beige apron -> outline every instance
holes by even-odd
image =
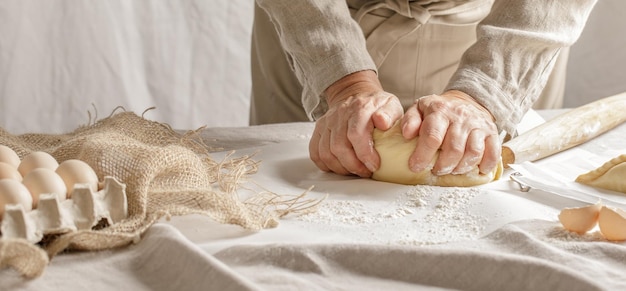
[[[372,1],[362,0],[347,0],[352,17],[358,22],[366,38],[367,48],[378,70],[378,75],[384,89],[398,96],[406,110],[418,97],[443,91],[450,78],[457,68],[461,57],[465,50],[476,41],[476,25],[489,13],[493,0],[461,1],[444,1],[422,0],[415,1],[391,0]],[[273,26],[264,11],[257,7],[256,11],[252,45],[253,51],[252,59],[253,87],[250,120],[250,124],[303,121],[309,120],[302,107],[301,99],[302,88],[289,66]],[[561,54],[543,94],[535,104],[535,108],[557,108],[562,105],[567,57],[567,50],[562,50]]]

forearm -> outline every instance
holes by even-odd
[[[358,25],[351,17],[345,1],[329,0],[257,0],[258,5],[268,13],[278,32],[281,42],[296,75],[308,94],[304,98],[319,98],[327,88],[341,78],[355,72],[366,70],[376,71],[376,69],[366,49],[364,36]],[[304,107],[312,107],[317,106],[318,100],[309,100]],[[309,114],[315,108],[305,108]]]
[[[544,1],[546,0],[497,0],[494,4],[490,15],[480,23],[477,32],[477,41],[466,53],[462,59],[459,67],[447,87],[448,90],[453,89],[462,91],[470,95],[490,111],[495,118],[499,130],[504,130],[511,134],[515,134],[515,127],[540,94],[551,71],[552,67],[560,49],[571,45],[577,40],[594,5],[597,0]]]

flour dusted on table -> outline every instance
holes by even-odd
[[[359,201],[337,200],[327,200],[321,205],[320,205],[316,212],[301,216],[299,219],[306,222],[332,224],[357,225],[364,224],[377,223],[383,221],[383,214],[373,212],[367,204]]]
[[[456,187],[421,186],[407,186],[406,191],[394,197],[393,201],[370,201],[334,200],[331,192],[328,198],[320,205],[316,212],[300,216],[294,219],[313,231],[317,228],[321,228],[335,230],[350,236],[356,242],[367,242],[389,244],[412,245],[428,245],[460,240],[478,238],[488,219],[470,212],[470,206],[475,203],[474,198],[482,192],[479,188]],[[371,231],[372,227],[377,229],[375,233]]]
[[[573,232],[567,230],[559,226],[556,226],[545,232],[546,241],[556,244],[562,243],[581,242],[607,241],[597,229],[584,234],[580,234]]]
[[[612,242],[603,237],[599,230],[596,228],[584,234],[580,234],[569,231],[561,226],[559,222],[546,220],[531,219],[529,220],[521,220],[504,225],[493,232],[485,236],[483,242],[489,243],[489,249],[493,250],[495,246],[503,246],[501,250],[507,252],[512,251],[511,246],[516,252],[520,251],[516,246],[523,245],[541,245],[541,248],[532,248],[526,247],[526,251],[541,252],[547,244],[556,249],[569,252],[573,254],[583,254],[588,255],[591,249],[596,249],[601,245],[609,245],[613,244],[617,246],[624,243],[619,243]],[[479,243],[476,248],[481,248]]]

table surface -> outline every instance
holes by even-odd
[[[313,129],[313,123],[293,123],[234,128],[208,128],[201,133],[205,143],[216,149],[211,155],[216,159],[224,158],[232,149],[236,155],[254,154],[254,159],[260,161],[260,168],[247,185],[250,189],[264,189],[284,195],[298,195],[306,192],[306,199],[324,199],[315,212],[302,215],[290,215],[282,219],[277,227],[260,231],[249,231],[233,225],[218,224],[204,216],[189,215],[163,220],[152,226],[140,242],[127,248],[89,253],[68,253],[54,257],[42,277],[26,282],[11,270],[0,270],[0,287],[30,290],[52,289],[77,290],[84,288],[103,290],[119,287],[136,290],[155,290],[223,288],[236,290],[261,289],[379,289],[383,288],[410,289],[415,287],[465,289],[524,289],[547,290],[588,288],[611,289],[626,287],[626,243],[605,241],[597,229],[585,235],[576,235],[563,230],[557,219],[558,212],[565,207],[581,206],[588,204],[539,189],[523,192],[508,177],[513,170],[508,168],[500,180],[482,186],[466,188],[399,185],[320,172],[308,158],[308,141]],[[575,148],[533,163],[544,170],[559,174],[559,179],[570,179],[585,167],[592,167],[626,151],[623,139],[626,133],[626,125],[621,125],[597,138]],[[540,111],[548,119],[565,111]]]

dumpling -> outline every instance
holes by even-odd
[[[612,159],[596,169],[581,175],[576,178],[576,182],[596,187],[619,192],[626,193],[626,153]]]

